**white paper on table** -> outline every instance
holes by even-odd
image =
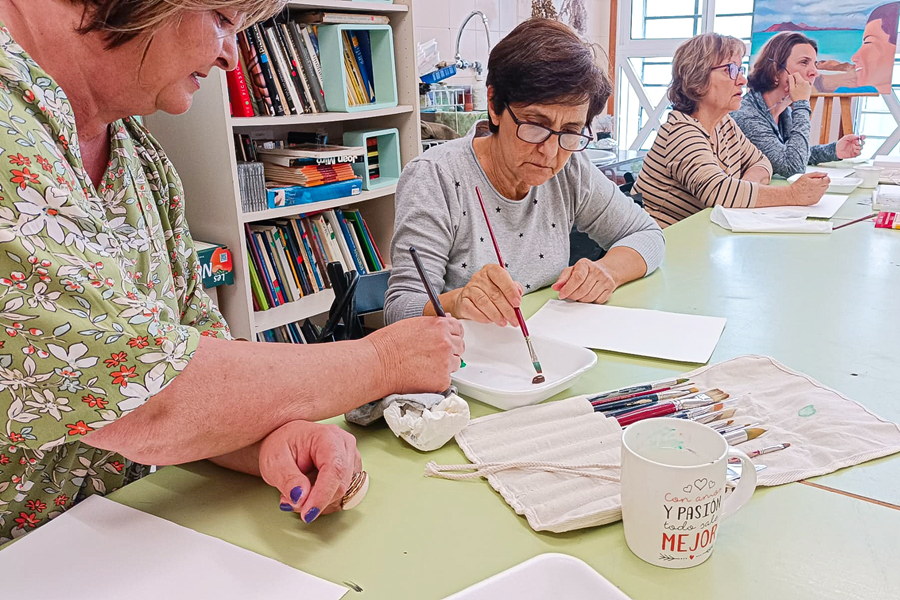
[[[828,219],[832,218],[848,199],[849,195],[839,194],[825,194],[816,204],[805,206],[785,206],[747,209],[725,209],[731,211],[752,211],[758,214],[792,217],[815,218]]]
[[[627,308],[554,300],[550,300],[534,315],[527,321],[530,335],[548,337],[589,348],[685,362],[705,363],[710,359],[725,326],[726,318],[682,314],[652,310]]]
[[[771,213],[767,214],[759,212],[764,209],[725,209],[717,205],[713,209],[710,215],[710,220],[724,229],[738,233],[832,233],[832,222],[827,222],[807,220],[805,215]]]
[[[91,496],[63,514],[0,551],[0,581],[10,584],[45,564],[44,575],[27,578],[27,596],[34,598],[65,598],[69,600],[141,600],[214,598],[218,600],[245,600],[249,598],[302,598],[306,600],[340,600],[348,590],[268,558],[99,496]]]
[[[831,178],[843,178],[850,177],[856,170],[852,168],[837,168],[831,167],[809,166],[806,169],[806,173],[814,173],[814,172],[827,174]]]

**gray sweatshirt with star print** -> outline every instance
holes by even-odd
[[[477,127],[473,127],[467,136],[430,149],[404,167],[395,196],[395,226],[391,249],[391,272],[384,310],[387,323],[422,315],[428,298],[408,251],[409,246],[415,246],[432,286],[441,293],[465,286],[476,271],[497,260],[475,190],[476,185],[481,190],[504,261],[513,279],[521,283],[527,293],[552,285],[569,261],[569,234],[573,227],[587,234],[603,248],[630,247],[645,259],[648,275],[662,263],[665,245],[661,229],[645,211],[628,198],[581,153],[574,153],[561,171],[543,185],[532,188],[523,200],[511,200],[502,196],[489,182],[476,157],[472,144]]]

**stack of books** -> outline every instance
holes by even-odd
[[[378,179],[380,176],[378,146],[377,138],[373,137],[366,139],[366,147],[368,167],[368,178],[370,181]]]
[[[336,209],[309,215],[246,226],[247,248],[254,309],[260,311],[291,302],[331,287],[325,266],[331,262],[339,262],[345,272],[356,271],[362,275],[384,270],[384,262],[364,220],[358,210]]]
[[[317,29],[319,23],[388,24],[387,16],[334,13],[301,13],[293,16],[282,15],[253,25],[236,35],[239,48],[239,67],[227,74],[227,79],[232,115],[238,117],[294,115],[327,112],[319,53]],[[353,105],[368,104],[375,101],[374,81],[370,37],[366,30],[344,32],[344,57],[347,73],[348,100]]]
[[[356,178],[351,164],[362,162],[365,149],[360,147],[326,146],[310,144],[292,146],[285,149],[262,150],[257,153],[264,165],[266,180],[274,184],[287,185],[297,185],[305,187],[312,187],[350,180]]]

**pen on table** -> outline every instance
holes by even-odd
[[[446,314],[440,302],[439,297],[433,288],[425,273],[423,266],[420,260],[415,246],[409,246],[409,252],[431,303],[438,317],[445,317]],[[466,366],[464,360],[460,357],[461,368]]]
[[[634,394],[649,394],[655,391],[659,391],[671,389],[690,382],[686,377],[673,380],[637,385],[590,396],[588,400],[592,402],[599,401],[611,401],[624,399]]]
[[[736,445],[755,439],[764,434],[767,430],[760,428],[748,428],[729,432],[731,433],[724,434],[725,440],[731,445]]]
[[[699,388],[687,388],[683,390],[674,390],[659,392],[652,392],[645,395],[641,395],[621,400],[603,401],[592,401],[595,410],[604,412],[623,409],[631,407],[637,407],[655,402],[659,402],[683,397],[691,394],[695,394],[699,392]]]
[[[514,312],[517,318],[520,329],[525,339],[534,368],[537,374],[532,380],[533,384],[545,383],[545,379],[541,364],[536,354],[522,313],[520,307],[514,307]],[[498,261],[501,267],[505,268],[503,259],[487,213],[479,187],[475,185],[475,190],[480,204],[487,228],[493,244]]]

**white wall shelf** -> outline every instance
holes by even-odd
[[[396,185],[370,191],[362,191],[360,195],[319,202],[281,207],[273,209],[247,213],[243,213],[242,218],[243,223],[250,223],[267,220],[288,218],[301,214],[307,214],[331,209],[339,207],[353,205],[388,196],[392,196],[396,190]]]
[[[333,112],[306,114],[301,115],[253,117],[230,117],[231,126],[237,130],[257,129],[263,127],[297,126],[363,120],[410,113],[415,111],[415,107],[410,105],[398,105],[400,106],[351,113]]]
[[[233,138],[234,133],[260,133],[281,138],[291,131],[326,131],[333,143],[339,143],[344,131],[366,128],[397,128],[400,134],[401,161],[404,165],[421,153],[416,50],[411,0],[397,0],[393,3],[353,2],[346,0],[294,0],[288,4],[293,13],[301,10],[374,13],[388,15],[392,30],[399,106],[352,113],[327,113],[278,117],[235,118],[231,116],[226,80],[223,72],[203,80],[190,111],[184,116],[154,115],[145,120],[176,167],[185,187],[185,210],[194,239],[224,244],[233,251],[235,285],[217,287],[220,307],[234,335],[253,340],[258,332],[327,312],[334,298],[332,290],[325,290],[302,298],[298,301],[265,311],[254,312],[246,252],[245,223],[292,216],[313,211],[351,205],[360,210],[383,257],[388,258],[394,222],[394,185],[348,198],[250,213],[242,212]]]

